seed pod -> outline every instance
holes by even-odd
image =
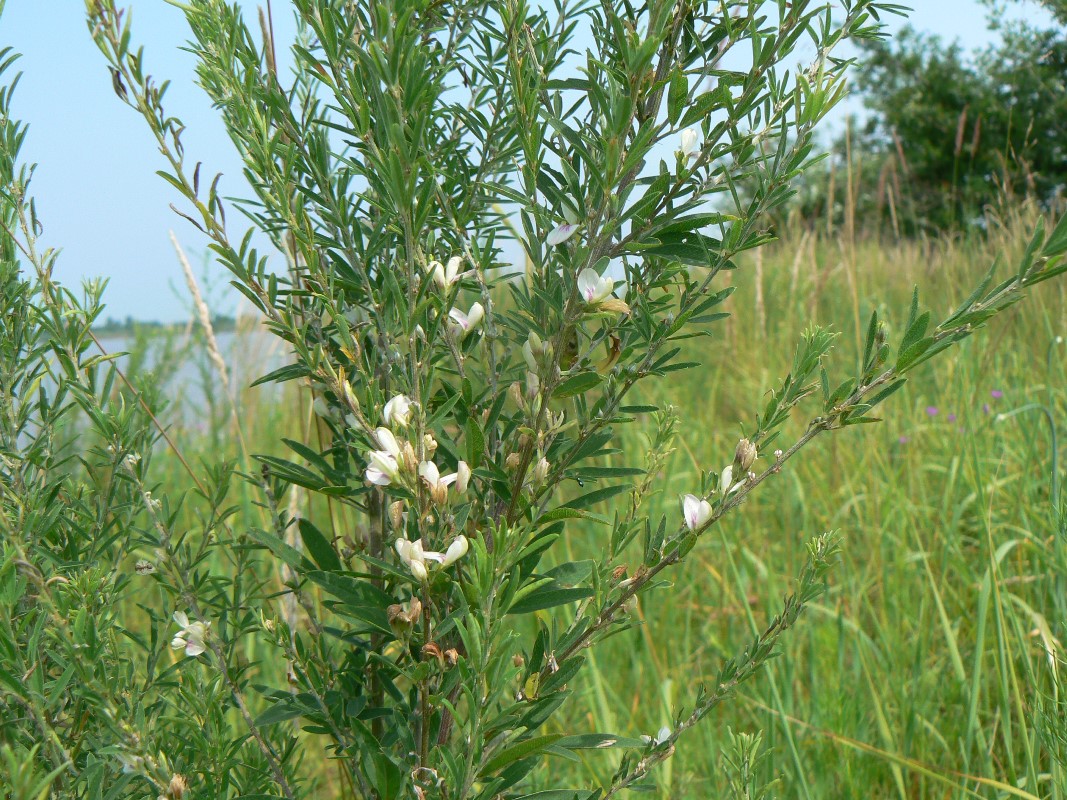
[[[427,659],[433,658],[437,660],[440,666],[444,667],[444,655],[438,645],[433,642],[428,642],[421,648],[421,652],[424,658]]]
[[[187,792],[189,787],[185,778],[180,774],[175,773],[172,777],[167,788],[167,796],[173,800],[180,800]]]
[[[419,461],[410,442],[405,442],[401,448],[401,462],[404,470],[411,473],[416,473],[418,469]]]
[[[404,524],[404,503],[400,499],[390,504],[389,509],[389,515],[393,530],[399,531],[403,530]]]
[[[734,462],[737,464],[742,472],[747,472],[757,457],[757,450],[754,444],[746,438],[742,438],[738,443],[735,452]]]
[[[533,471],[533,478],[535,485],[539,486],[544,483],[550,472],[550,464],[548,460],[542,457],[536,464]]]

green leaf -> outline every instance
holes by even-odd
[[[668,117],[672,126],[677,125],[688,98],[688,80],[680,66],[674,69],[670,81],[668,92]]]
[[[480,426],[473,417],[469,417],[466,426],[466,454],[468,466],[473,470],[478,468],[481,464],[485,446],[485,438]]]
[[[298,522],[301,538],[306,549],[317,566],[326,571],[339,571],[343,569],[341,562],[333,546],[319,530],[309,520],[302,518]]]
[[[1064,215],[1059,221],[1046,242],[1042,252],[1042,256],[1047,257],[1053,257],[1067,252],[1067,215]]]
[[[298,550],[282,540],[276,534],[258,529],[252,529],[248,532],[252,539],[262,545],[289,567],[299,572],[304,572],[309,565],[305,558]]]
[[[716,88],[697,97],[691,105],[678,126],[683,128],[688,127],[707,116],[714,110],[723,105],[728,96],[728,88],[720,82]]]
[[[583,588],[553,588],[553,584],[549,584],[544,588],[533,592],[523,597],[508,609],[507,614],[512,615],[523,614],[546,609],[592,597],[594,593],[593,589]]]
[[[582,519],[591,521],[600,524],[608,524],[608,520],[602,516],[594,513],[573,508],[565,507],[558,507],[549,511],[537,518],[536,523],[538,526],[570,519]]]
[[[286,698],[265,709],[255,720],[255,726],[260,727],[266,726],[303,716],[308,712],[299,702],[292,698]]]
[[[367,581],[361,580],[349,575],[318,571],[307,572],[307,577],[340,602],[335,611],[362,622],[371,628],[385,634],[392,635],[385,608],[391,603],[392,599]]]
[[[603,381],[603,377],[594,371],[587,371],[569,377],[562,382],[556,389],[552,396],[559,398],[566,398],[582,394],[596,387]]]
[[[595,565],[594,560],[584,560],[582,561],[564,563],[547,571],[544,576],[551,577],[560,586],[574,586],[587,578],[591,573]]]
[[[571,749],[603,749],[615,747],[638,748],[647,747],[646,743],[639,739],[623,737],[605,733],[592,733],[564,737],[554,744],[557,747]]]
[[[506,748],[491,759],[481,770],[481,774],[489,774],[497,771],[517,760],[539,753],[546,747],[562,738],[562,734],[551,734],[524,740]]]
[[[584,508],[609,499],[614,496],[634,488],[628,484],[617,485],[605,487],[589,492],[571,500],[563,505],[568,508]]]

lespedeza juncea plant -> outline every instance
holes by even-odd
[[[1017,270],[995,287],[990,279],[938,326],[914,301],[896,348],[875,314],[854,376],[831,385],[826,366],[834,335],[814,327],[800,335],[791,371],[746,422],[746,433],[723,468],[705,471],[669,517],[651,516],[646,499],[676,435],[677,412],[627,402],[635,385],[699,366],[679,359],[683,340],[713,331],[730,293],[722,273],[773,236],[760,225],[789,197],[791,181],[813,161],[812,132],[842,95],[847,62],[833,55],[844,40],[878,35],[878,15],[897,8],[874,0],[773,2],[561,3],[293,0],[298,32],[289,73],[280,66],[269,3],[255,25],[223,0],[184,1],[199,82],[216,105],[243,160],[251,196],[232,202],[183,148],[183,123],[164,110],[166,84],[154,79],[126,12],[110,0],[87,0],[89,30],[108,63],[117,97],[142,116],[161,149],[164,177],[180,196],[178,213],[207,238],[221,265],[291,353],[290,362],[261,380],[306,386],[320,438],[284,440],[288,456],[260,455],[261,518],[235,521],[224,500],[231,473],[224,467],[197,489],[201,529],[183,533],[162,488],[149,485],[148,441],[115,456],[144,547],[158,556],[150,573],[174,622],[153,616],[144,649],[154,663],[170,649],[179,659],[167,671],[202,688],[229,715],[237,751],[225,751],[221,720],[203,745],[169,749],[151,722],[103,733],[96,750],[165,797],[273,794],[299,798],[306,787],[295,741],[322,744],[348,798],[521,798],[610,797],[647,783],[681,737],[757,672],[823,585],[840,543],[832,533],[813,538],[795,590],[757,638],[692,695],[657,736],[554,730],[547,724],[567,701],[590,648],[634,625],[634,604],[666,584],[660,577],[817,435],[865,422],[914,367],[962,339],[1036,283],[1063,272],[1067,227],[1038,232]],[[553,785],[545,760],[588,748],[620,750],[614,777],[597,787]],[[253,685],[238,645],[253,639],[287,663],[287,686]],[[657,423],[647,454],[619,452],[617,428],[650,413]],[[555,546],[580,526],[599,537],[595,559],[566,563]],[[32,254],[33,226],[7,225],[48,292],[48,268]],[[328,513],[293,513],[287,498],[297,489],[322,498]],[[54,747],[48,761],[79,779],[87,770],[81,756]],[[815,407],[800,438],[781,442],[783,425],[805,405]],[[284,593],[301,611],[277,614],[276,564],[287,569]],[[175,689],[168,702],[187,710],[206,695]],[[26,208],[24,186],[8,174],[14,210]],[[783,65],[801,49],[813,57],[797,71]],[[82,392],[83,408],[102,419],[101,404]],[[86,365],[75,356],[67,380],[80,381]],[[39,740],[27,721],[24,748]],[[206,568],[212,553],[227,569]]]

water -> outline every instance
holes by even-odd
[[[193,421],[197,413],[215,404],[228,404],[223,384],[216,368],[209,358],[206,344],[198,331],[155,330],[139,338],[125,335],[98,337],[105,353],[125,353],[113,361],[137,386],[143,380],[155,381],[173,409],[186,422]],[[276,397],[279,391],[278,385],[270,384],[248,389],[255,380],[279,368],[290,360],[286,343],[263,329],[224,331],[216,335],[219,350],[227,367],[231,389],[239,398],[249,391]]]

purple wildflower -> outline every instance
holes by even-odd
[[[982,407],[982,411],[983,413],[988,415],[990,412],[990,407],[988,403],[983,403]]]
[[[929,406],[925,409],[928,416],[933,417],[937,416],[939,413],[939,409],[935,406]]]
[[[1003,391],[995,389],[991,391],[991,397],[995,399],[1001,399],[1003,396]]]
[[[898,439],[898,443],[902,445],[908,443],[909,441],[909,437],[905,435],[901,435]]]
[[[949,413],[946,418],[948,422],[955,422],[958,416],[954,413]]]

